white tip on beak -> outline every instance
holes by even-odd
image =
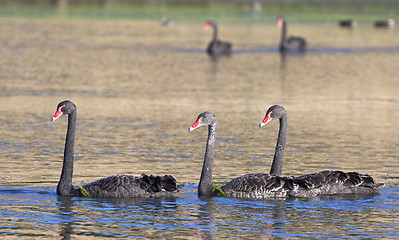
[[[200,125],[199,125],[195,127],[191,127],[187,130],[190,132],[198,128]]]

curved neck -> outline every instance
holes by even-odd
[[[213,196],[214,194],[213,192],[212,173],[213,166],[214,152],[216,140],[216,134],[217,122],[215,119],[215,122],[211,125],[209,125],[208,130],[208,137],[206,145],[206,149],[200,180],[198,187],[198,196]]]
[[[212,41],[216,41],[217,39],[218,32],[217,25],[216,24],[212,24],[213,32],[213,34]]]
[[[282,176],[282,172],[284,159],[284,151],[286,142],[287,126],[287,116],[285,113],[280,119],[280,124],[278,138],[276,146],[275,151],[274,157],[270,172],[270,175]]]
[[[60,179],[57,188],[57,194],[65,196],[71,195],[75,189],[72,184],[73,169],[74,153],[74,142],[76,122],[76,111],[68,115],[68,127],[67,131],[66,138],[64,153],[64,157],[62,171]]]
[[[282,52],[285,48],[284,44],[285,46],[286,32],[286,23],[284,20],[282,27],[281,38],[280,45],[280,49]]]

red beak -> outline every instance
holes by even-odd
[[[54,121],[63,115],[62,111],[61,111],[64,106],[65,108],[65,105],[64,105],[60,107],[59,107],[54,115],[52,119],[52,121]]]
[[[202,118],[197,119],[195,123],[188,129],[188,131],[192,131],[201,126],[200,124],[200,120]]]
[[[207,29],[211,28],[211,25],[208,21],[204,26],[203,29],[205,30],[209,30]]]
[[[261,127],[265,125],[273,119],[270,117],[270,116],[272,112],[268,113],[270,114],[267,114],[263,120],[259,125],[259,127]]]

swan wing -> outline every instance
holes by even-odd
[[[233,197],[246,198],[266,198],[285,197],[288,191],[294,190],[293,180],[292,178],[282,177],[266,174],[259,173],[257,174],[249,174],[238,177],[234,179],[221,188],[226,194]]]
[[[373,194],[377,193],[382,188],[384,184],[379,184],[375,183],[374,179],[368,175],[363,175],[356,172],[349,172],[325,170],[325,171],[320,172],[301,176],[294,179],[294,183],[297,187],[294,191],[290,192],[290,196],[301,197],[313,197],[319,195],[350,194]]]
[[[91,197],[144,197],[160,195],[160,193],[166,192],[175,193],[179,191],[181,187],[176,184],[176,180],[171,175],[166,175],[163,177],[143,174],[139,177],[128,175],[116,175],[103,178],[97,180],[93,182],[83,185],[83,188],[87,190]]]

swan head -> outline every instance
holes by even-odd
[[[209,30],[210,28],[215,26],[215,22],[214,22],[210,20],[208,20],[205,24],[203,28],[205,30]]]
[[[272,106],[268,109],[264,118],[262,121],[259,125],[259,127],[262,127],[272,120],[275,119],[279,119],[285,115],[286,115],[286,111],[283,106],[277,105],[273,105],[275,106]]]
[[[277,25],[278,27],[282,27],[285,23],[285,21],[284,17],[280,16],[277,18]]]
[[[69,100],[65,100],[65,101],[60,102],[57,107],[57,109],[51,121],[55,121],[56,120],[60,117],[65,114],[70,114],[76,111],[76,105],[70,101]]]
[[[387,20],[388,27],[389,26],[394,26],[395,24],[395,23],[394,19],[390,18]]]
[[[201,112],[203,113],[199,114],[196,120],[192,126],[188,129],[189,132],[194,130],[202,126],[207,126],[215,124],[217,122],[216,117],[213,113],[207,111],[205,112]]]

